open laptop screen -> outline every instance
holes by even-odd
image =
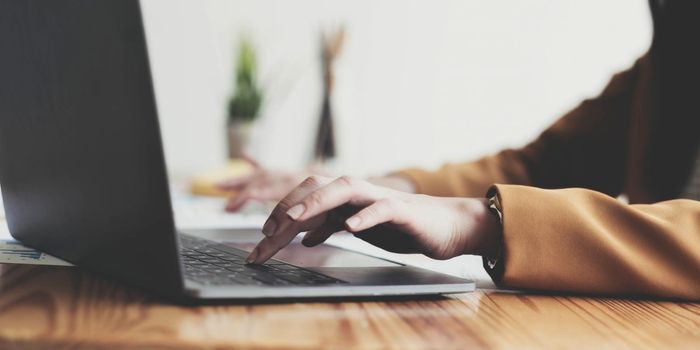
[[[176,241],[163,155],[140,8],[137,0],[0,0],[0,177],[9,228],[13,236],[24,243],[86,268],[93,269],[159,292],[178,293],[182,286],[179,270]]]

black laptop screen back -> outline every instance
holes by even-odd
[[[13,236],[25,243],[87,268],[96,270],[162,293],[178,293],[181,286],[176,239],[139,3],[135,0],[0,0],[0,179],[8,224]]]

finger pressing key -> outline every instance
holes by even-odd
[[[251,253],[246,260],[247,263],[252,264],[262,264],[277,253],[280,249],[287,245],[294,237],[293,236],[287,240],[279,235],[274,237],[266,237],[261,240]]]
[[[305,180],[280,201],[275,207],[271,213],[263,228],[263,232],[266,236],[271,237],[277,235],[279,232],[286,231],[290,224],[294,222],[287,214],[290,207],[297,203],[309,193],[326,183],[330,182],[330,178],[325,178],[318,176],[311,176]]]
[[[277,233],[273,236],[266,236],[260,241],[254,250],[249,257],[251,263],[261,264],[273,256],[280,250],[286,246],[300,233],[306,231],[313,230],[323,225],[325,221],[325,216],[319,216],[301,223],[293,222],[289,223],[282,228],[277,230]]]

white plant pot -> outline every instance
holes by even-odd
[[[227,127],[228,143],[228,154],[230,159],[242,158],[248,146],[252,129],[252,121],[233,121],[228,123]]]

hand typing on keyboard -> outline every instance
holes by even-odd
[[[247,258],[247,262],[259,264],[269,259],[301,232],[308,231],[302,242],[305,246],[314,246],[323,242],[334,233],[344,230],[352,232],[357,237],[386,250],[402,253],[422,253],[435,259],[446,259],[463,254],[489,254],[498,249],[500,238],[500,229],[497,218],[489,212],[487,200],[482,198],[443,198],[402,192],[375,185],[368,182],[347,177],[335,179],[319,176],[310,176],[278,203],[263,228],[264,237]]]

